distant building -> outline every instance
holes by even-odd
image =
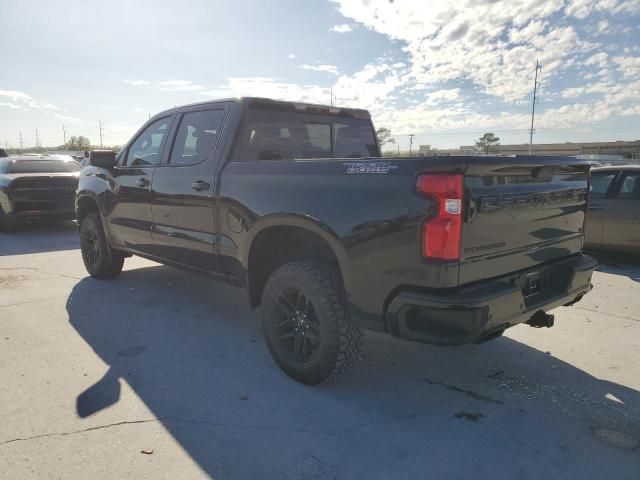
[[[462,147],[451,149],[435,149],[428,145],[420,145],[418,151],[418,156],[459,156],[472,155],[476,154],[475,147]]]
[[[578,156],[589,155],[620,155],[624,158],[640,158],[640,140],[634,141],[597,142],[577,143],[570,143],[572,142],[549,144],[532,144],[532,154],[543,155]],[[502,145],[491,147],[491,153],[510,155],[528,155],[529,149],[529,144],[520,144],[516,145]],[[460,150],[471,149],[474,147],[464,146]]]
[[[578,156],[591,159],[605,158],[636,159],[640,159],[640,140],[632,141],[597,142],[574,143],[570,142],[549,144],[533,144],[532,153],[538,155]],[[429,145],[420,145],[418,155],[439,155],[448,156],[476,154],[475,146],[462,146],[457,149],[434,149]],[[490,153],[497,155],[529,155],[529,144],[517,144],[515,145],[498,145],[490,148]]]

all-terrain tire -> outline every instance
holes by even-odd
[[[269,278],[263,292],[261,305],[263,328],[268,347],[276,363],[286,374],[303,383],[311,385],[319,384],[347,371],[360,357],[360,349],[362,334],[355,321],[350,317],[347,307],[345,292],[339,271],[334,267],[318,261],[297,261],[280,266]],[[284,332],[277,327],[290,320],[290,316],[292,324],[297,326],[295,336],[306,326],[305,319],[314,326],[311,330],[306,330],[307,334],[314,331],[318,332],[314,344],[309,340],[308,350],[313,349],[308,359],[300,359],[294,349],[295,340],[281,340],[287,333],[288,324],[284,326]],[[302,314],[302,307],[299,313],[302,318],[297,322],[296,309],[294,305],[292,315],[287,314],[295,298],[295,291],[307,306],[308,318]],[[287,310],[282,309],[282,303],[287,303]],[[282,295],[287,295],[289,300],[284,301]]]
[[[119,274],[122,270],[124,262],[124,257],[114,252],[109,245],[102,224],[99,213],[91,212],[84,217],[80,226],[81,248],[82,256],[87,272],[93,277],[97,279],[108,279],[113,278]]]

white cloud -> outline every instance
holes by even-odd
[[[594,65],[602,69],[607,67],[609,65],[608,56],[607,52],[599,52],[594,54],[583,63],[588,66]]]
[[[296,55],[294,53],[290,53],[287,55],[288,59],[292,60],[296,58]]]
[[[330,89],[314,85],[299,85],[294,83],[284,82],[277,79],[265,77],[231,77],[223,84],[213,89],[200,92],[204,96],[215,98],[251,96],[267,97],[276,99],[320,103],[329,103]]]
[[[133,80],[125,79],[124,82],[126,84],[134,86],[142,86],[149,85],[152,83],[151,82],[144,80]]]
[[[567,15],[575,17],[579,19],[584,19],[593,13],[602,12],[607,12],[610,14],[619,14],[623,13],[632,14],[640,12],[640,0],[570,0],[564,10]]]
[[[329,73],[335,75],[339,75],[338,68],[334,65],[325,64],[311,65],[305,64],[300,66],[302,69],[316,71]]]
[[[636,80],[640,79],[640,56],[617,56],[613,58],[613,62],[617,65],[618,70],[622,73],[623,77],[632,79]]]
[[[557,94],[547,93],[561,103],[576,102],[551,108],[550,103],[540,108],[539,125],[580,125],[610,116],[627,114],[631,110],[619,98],[610,94],[615,83],[615,66],[628,78],[640,78],[638,58],[631,54],[613,59],[600,44],[594,42],[570,22],[557,20],[558,13],[582,19],[597,11],[601,19],[597,28],[601,33],[610,27],[602,15],[640,12],[640,0],[606,0],[561,2],[554,0],[515,0],[511,2],[477,1],[464,3],[452,0],[430,3],[427,16],[423,0],[333,0],[345,17],[399,43],[407,57],[406,65],[394,66],[397,60],[379,59],[367,65],[355,75],[340,77],[333,87],[340,103],[371,109],[375,119],[404,133],[436,128],[528,128],[529,114],[512,113],[520,105],[529,105],[536,59],[543,65],[542,86],[553,86],[559,79],[572,78],[569,68],[590,68],[596,70],[579,74],[576,85]],[[473,112],[483,108],[479,100],[505,106],[504,110],[483,114]],[[596,79],[597,87],[585,88],[587,76]],[[582,100],[583,95],[600,95],[596,103]],[[456,85],[464,85],[469,93],[465,95]]]
[[[599,34],[603,34],[608,32],[609,28],[609,22],[605,19],[598,22],[596,29],[596,33]]]
[[[454,80],[471,80],[484,92],[508,101],[520,99],[528,96],[536,57],[545,65],[547,77],[564,67],[569,59],[594,47],[589,43],[581,40],[571,26],[553,26],[546,19],[561,8],[562,4],[553,0],[523,0],[506,3],[482,2],[464,4],[454,1],[438,2],[430,6],[429,15],[424,15],[424,3],[418,0],[391,3],[386,0],[337,0],[341,14],[393,39],[403,42],[411,63],[408,77],[403,81],[431,85]]]
[[[23,92],[18,91],[14,90],[0,90],[0,96],[4,97],[8,97],[12,99],[13,100],[19,100],[24,101],[31,100],[31,96]]]
[[[352,27],[348,24],[337,24],[339,25],[335,25],[328,31],[339,33],[347,33],[352,31]]]
[[[8,97],[12,101],[3,103],[3,105],[13,109],[34,110],[42,110],[50,112],[55,112],[60,110],[58,107],[46,101],[39,100],[24,92],[13,90],[4,90],[0,89],[0,97]]]
[[[144,80],[124,80],[124,83],[133,86],[153,86],[162,91],[169,92],[177,92],[200,91],[206,89],[201,85],[196,84],[190,80],[173,80],[155,81],[155,82]]]
[[[460,94],[461,90],[458,88],[454,88],[452,89],[447,89],[439,90],[429,94],[425,103],[429,105],[434,105],[445,102],[451,102],[460,99]]]
[[[161,91],[173,92],[194,91],[200,91],[206,89],[203,86],[196,84],[189,80],[167,80],[165,81],[161,81],[157,83]]]

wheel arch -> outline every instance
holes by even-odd
[[[350,263],[346,251],[338,236],[331,229],[314,218],[302,215],[273,215],[262,218],[258,223],[253,225],[244,256],[244,263],[247,269],[247,284],[251,306],[256,307],[260,305],[262,293],[267,280],[273,271],[285,263],[302,260],[319,260],[336,266],[340,272],[345,289],[348,293]]]
[[[88,213],[94,212],[101,213],[97,200],[91,195],[85,194],[83,195],[79,195],[76,201],[76,218],[79,226]]]

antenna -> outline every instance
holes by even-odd
[[[534,86],[532,107],[531,124],[530,132],[529,153],[530,157],[532,153],[532,144],[534,129],[535,103],[536,105],[537,87],[539,86],[538,77],[538,73],[543,68],[539,64],[538,60],[536,60],[536,66],[534,80]]]

